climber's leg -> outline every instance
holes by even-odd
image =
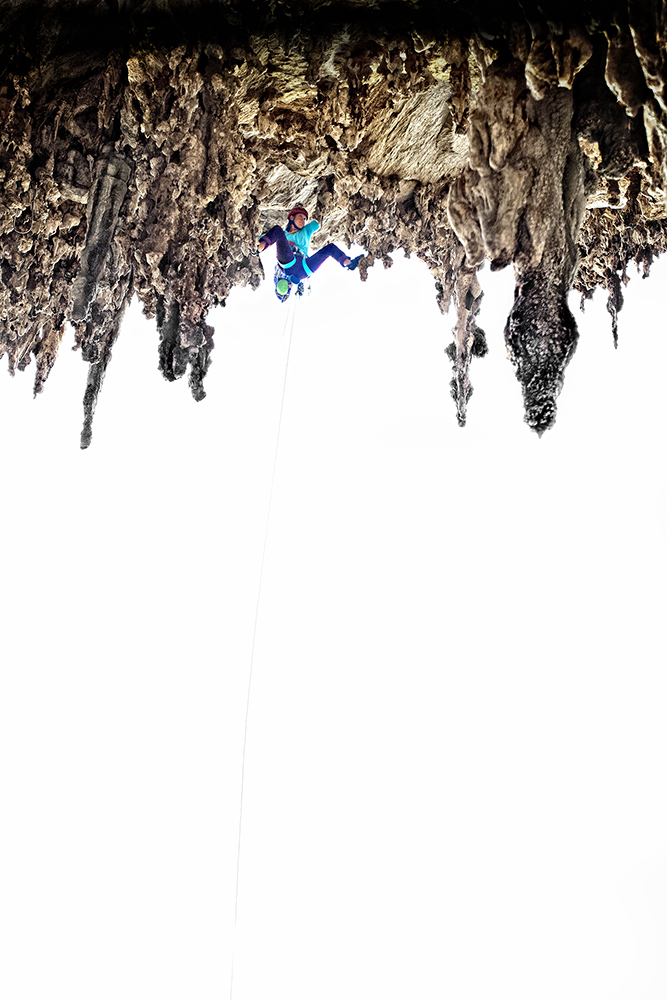
[[[283,229],[279,226],[275,226],[260,238],[260,244],[260,250],[272,245],[276,244],[277,258],[279,263],[283,266],[291,264],[295,258],[295,252],[293,246],[287,239]],[[265,244],[262,248],[261,244]]]
[[[350,258],[334,244],[328,244],[311,256],[306,258],[305,262],[310,272],[316,271],[327,258],[332,257],[345,267],[350,263]]]

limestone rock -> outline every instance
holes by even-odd
[[[646,270],[664,248],[667,126],[664,4],[622,0],[608,9],[582,1],[573,12],[554,0],[462,3],[431,0],[286,0],[249,3],[225,0],[0,0],[0,354],[7,354],[10,372],[36,364],[35,392],[42,391],[69,321],[75,328],[75,343],[89,367],[82,446],[90,444],[93,412],[127,303],[136,295],[159,326],[159,368],[169,381],[187,374],[194,398],[201,399],[214,344],[206,313],[237,285],[259,287],[263,263],[253,254],[258,238],[298,200],[316,217],[327,216],[326,239],[365,247],[361,280],[377,259],[388,267],[395,250],[417,255],[432,271],[440,310],[455,306],[452,392],[460,425],[466,421],[472,357],[486,354],[486,339],[475,323],[482,296],[476,272],[486,258],[494,269],[513,264],[517,292],[504,337],[522,387],[528,424],[541,433],[552,424],[566,366],[576,346],[578,331],[566,298],[572,286],[586,299],[599,286],[607,288],[615,341],[628,264],[634,261]]]

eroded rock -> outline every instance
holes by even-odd
[[[82,446],[90,442],[94,408],[126,305],[136,294],[159,327],[159,368],[169,380],[188,373],[194,399],[201,399],[214,344],[207,314],[237,285],[258,287],[263,265],[251,254],[258,237],[298,201],[327,224],[326,239],[365,247],[360,277],[379,259],[387,267],[398,249],[424,260],[434,277],[439,308],[455,307],[452,392],[460,425],[467,419],[471,358],[486,353],[486,338],[475,322],[482,301],[477,273],[484,261],[516,271],[516,296],[504,335],[522,387],[528,424],[540,433],[554,422],[557,395],[578,337],[567,299],[572,286],[588,298],[596,287],[607,288],[615,341],[624,280],[632,260],[647,271],[654,256],[664,251],[667,123],[664,20],[661,4],[620,3],[607,13],[582,3],[572,17],[556,2],[460,5],[306,0],[249,6],[226,0],[143,0],[139,4],[115,0],[5,0],[0,6],[0,351],[7,354],[11,373],[36,363],[35,392],[41,391],[70,321],[83,357],[90,365]]]

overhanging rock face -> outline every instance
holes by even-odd
[[[42,391],[69,321],[89,370],[82,447],[91,442],[93,412],[125,307],[135,293],[159,326],[159,368],[170,381],[187,373],[195,399],[201,399],[214,341],[206,316],[237,284],[257,287],[264,274],[254,250],[258,237],[299,200],[319,219],[327,215],[326,240],[362,244],[367,255],[360,267],[362,281],[376,259],[389,266],[395,250],[417,255],[433,272],[440,309],[455,305],[452,390],[460,425],[466,422],[471,357],[486,353],[485,336],[475,323],[482,296],[476,272],[486,258],[493,268],[514,266],[517,294],[505,331],[507,348],[523,390],[527,421],[539,434],[552,425],[566,366],[576,348],[577,328],[566,298],[572,286],[587,298],[599,285],[607,289],[615,339],[627,265],[634,260],[646,271],[665,245],[667,112],[664,4],[620,2],[611,13],[582,2],[571,19],[560,3],[449,3],[288,1],[284,3],[219,0],[53,0],[0,2],[0,347],[12,372],[36,364],[35,392]]]

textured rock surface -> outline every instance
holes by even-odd
[[[664,250],[667,123],[665,44],[667,17],[662,2],[580,3],[572,17],[557,2],[488,4],[303,0],[239,3],[228,0],[51,0],[5,0],[0,5],[0,343],[12,373],[35,363],[35,392],[42,391],[69,321],[89,370],[82,447],[91,441],[93,413],[125,307],[135,294],[159,327],[159,368],[170,381],[188,373],[194,398],[201,400],[214,342],[206,314],[237,285],[257,286],[264,276],[261,261],[251,254],[258,236],[298,200],[327,223],[326,239],[365,247],[360,278],[377,259],[389,267],[394,250],[415,254],[431,268],[441,311],[455,306],[452,391],[460,424],[465,424],[471,358],[486,353],[485,337],[474,321],[482,302],[477,270],[486,258],[493,268],[514,265],[517,292],[504,337],[523,390],[528,424],[540,433],[553,423],[564,371],[577,343],[576,322],[566,303],[570,287],[589,297],[598,285],[608,290],[614,338],[628,264],[635,260],[647,272],[653,258]]]

